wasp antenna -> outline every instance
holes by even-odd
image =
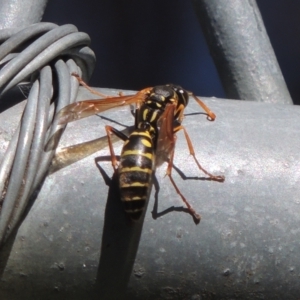
[[[77,78],[80,78],[79,74],[76,72],[72,72],[71,75]]]
[[[214,121],[216,117],[216,115],[206,106],[207,105],[196,96],[191,92],[189,92],[189,95],[193,97],[196,101],[203,109],[207,114],[207,119],[210,121]]]
[[[79,75],[78,73],[74,72],[72,72],[71,75],[75,77],[79,83],[79,84],[85,88],[93,94],[94,94],[101,97],[106,98],[110,98],[113,96],[109,96],[98,91],[93,89],[89,86],[88,85]],[[122,92],[119,92],[119,96],[122,96]]]

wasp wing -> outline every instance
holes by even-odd
[[[81,101],[70,104],[60,110],[57,114],[58,124],[65,124],[69,122],[75,121],[110,109],[122,106],[139,103],[143,102],[145,100],[146,96],[147,89],[145,89],[133,95],[120,96],[102,99],[94,99]]]
[[[168,104],[164,112],[158,121],[158,134],[156,150],[156,166],[158,167],[163,163],[169,160],[170,156],[174,149],[176,140],[176,137],[174,133],[174,122],[175,104]]]

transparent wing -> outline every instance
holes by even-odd
[[[81,101],[70,104],[60,110],[57,114],[58,123],[63,124],[87,117],[110,109],[122,106],[133,104],[140,103],[144,101],[148,92],[150,88],[148,88],[140,91],[134,95],[130,95],[114,97],[102,99],[94,99]]]

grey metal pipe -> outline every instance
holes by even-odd
[[[195,9],[216,66],[225,91],[228,98],[245,100],[246,99],[263,102],[292,104],[293,103],[287,88],[268,36],[260,13],[255,0],[193,0]]]
[[[7,29],[19,27],[19,28],[23,28],[34,23],[41,21],[46,5],[48,1],[46,0],[1,0],[0,11],[0,29]]]
[[[0,10],[0,30],[2,29],[17,28],[15,27],[23,28],[34,23],[41,21],[45,9],[48,1],[46,0],[7,0],[1,1]]]
[[[154,187],[143,224],[130,225],[124,215],[114,180],[110,188],[105,184],[113,174],[107,147],[47,177],[31,208],[18,230],[0,252],[0,266],[1,274],[0,299],[81,299],[214,299],[296,299],[300,291],[298,282],[300,266],[299,258],[300,242],[299,224],[300,220],[300,167],[300,142],[298,138],[300,108],[287,105],[203,99],[217,115],[216,122],[208,122],[196,103],[192,102],[186,110],[185,125],[193,142],[197,156],[203,166],[214,174],[223,174],[227,177],[225,183],[220,183],[196,179],[203,176],[189,155],[183,134],[179,133],[174,163],[187,178],[183,181],[175,170],[174,179],[183,193],[203,218],[196,227],[190,215],[180,211],[182,203],[168,179],[164,177],[165,167],[159,168],[156,173],[160,187],[158,194],[158,211],[171,210],[154,220],[151,214],[155,193]],[[69,146],[105,135],[104,125],[108,124],[123,129],[115,121],[132,126],[134,121],[127,106],[100,114],[107,119],[96,116],[68,124],[60,146]],[[16,120],[20,115],[20,110],[17,106],[1,114],[0,129],[8,139],[17,124]],[[91,97],[85,90],[81,91],[83,100]],[[118,154],[122,146],[121,142],[115,144],[115,150]],[[117,95],[117,91],[100,90],[105,93]],[[0,143],[6,145],[2,134]],[[1,146],[0,157],[5,152]]]

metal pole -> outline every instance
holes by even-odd
[[[67,167],[63,168],[47,177],[29,212],[17,232],[4,246],[0,254],[2,277],[0,292],[0,299],[30,299],[34,297],[52,299],[149,299],[209,299],[213,298],[248,299],[264,298],[273,299],[295,299],[300,293],[298,282],[300,264],[299,260],[300,234],[298,227],[300,220],[300,167],[300,140],[294,137],[299,130],[300,107],[287,105],[203,99],[217,115],[216,122],[208,122],[197,104],[192,101],[186,110],[185,125],[193,142],[196,154],[203,167],[215,174],[223,174],[227,177],[224,183],[220,183],[196,179],[203,176],[189,155],[183,133],[179,133],[175,156],[175,165],[188,177],[184,181],[174,169],[174,179],[183,193],[203,218],[197,227],[190,215],[172,208],[184,206],[165,175],[165,165],[157,170],[157,176],[160,187],[158,194],[158,212],[171,208],[169,212],[154,220],[151,214],[154,205],[155,191],[154,187],[143,224],[130,225],[125,217],[114,182],[107,186],[113,173],[107,147]],[[109,124],[120,129],[125,127],[115,124],[133,125],[134,121],[127,106],[103,114],[85,119],[69,124],[60,145],[67,146],[105,136],[104,124]],[[18,123],[13,121],[19,117],[20,111],[17,107],[4,112],[0,119],[0,129],[7,134],[1,137],[3,144]],[[81,90],[81,99],[92,98],[85,90]],[[116,153],[120,153],[122,142],[114,144]],[[116,95],[117,91],[101,89],[103,93]],[[11,120],[9,126],[4,120]]]
[[[22,28],[37,22],[41,21],[46,5],[48,1],[46,0],[2,0],[0,7],[0,29],[6,29],[13,28],[17,27]]]
[[[193,0],[194,6],[220,77],[225,91],[228,98],[234,99],[251,100],[272,103],[278,103],[291,104],[293,103],[287,88],[268,36],[260,13],[255,0],[249,0],[245,1],[237,0]]]

